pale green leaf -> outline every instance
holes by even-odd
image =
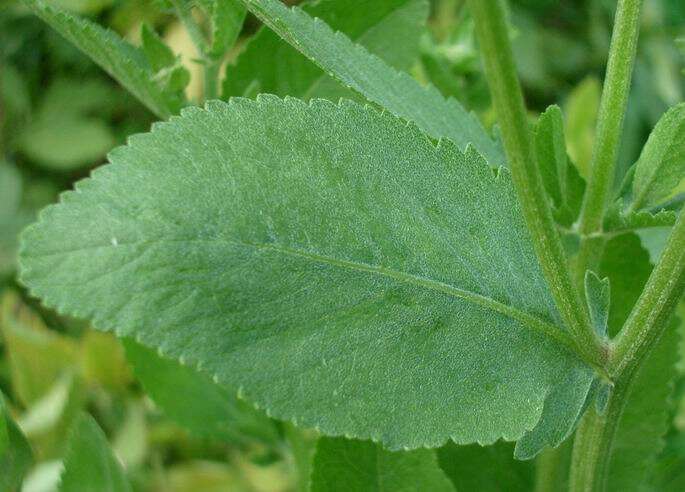
[[[589,170],[594,140],[596,122],[599,109],[601,90],[600,82],[595,77],[587,77],[570,92],[565,105],[566,127],[566,147],[573,163],[583,178],[587,180],[590,174]]]
[[[668,110],[662,117],[657,124],[644,147],[636,165],[633,181],[631,211],[659,205],[671,198],[675,190],[685,179],[685,102]]]
[[[498,442],[491,446],[484,447],[477,445],[459,446],[451,442],[436,451],[439,464],[454,485],[457,491],[498,492],[527,492],[533,489],[534,469],[533,462],[516,460],[513,456],[513,446],[508,443]]]
[[[212,381],[210,377],[182,364],[140,344],[131,339],[125,339],[124,344],[129,361],[132,365],[136,376],[150,396],[166,415],[199,437],[212,438],[230,441],[245,441],[246,437],[255,438],[268,442],[276,439],[277,433],[273,423],[265,416],[248,403],[235,398],[235,392],[221,386]]]
[[[96,327],[133,337],[211,375],[279,419],[291,419],[325,433],[378,440],[393,449],[440,445],[450,438],[461,443],[517,439],[538,424],[548,394],[563,392],[568,374],[582,373],[589,382],[590,372],[574,355],[539,267],[506,169],[495,172],[472,148],[463,153],[447,139],[436,145],[416,128],[391,115],[344,101],[337,105],[319,99],[308,103],[268,96],[254,101],[242,99],[192,109],[110,153],[111,162],[43,213],[40,222],[24,232],[22,281],[47,304],[65,313],[92,319]],[[584,397],[563,408],[554,422],[569,422],[583,405]]]
[[[123,471],[121,464],[113,454],[106,437],[93,418],[86,414],[82,414],[76,422],[68,443],[68,448],[64,463],[64,470],[61,477],[60,492],[128,492],[132,490]]]
[[[234,45],[241,31],[246,15],[246,9],[240,0],[203,0],[208,4],[212,27],[212,39],[210,49],[210,55],[219,59],[223,57]]]
[[[310,480],[314,454],[319,436],[316,432],[310,429],[303,429],[295,426],[287,422],[284,426],[284,434],[290,448],[295,466],[297,478],[297,488],[298,492],[309,492],[310,488]]]
[[[441,492],[455,492],[455,488],[439,466],[434,451],[425,449],[410,451],[389,452],[373,442],[351,440],[340,438],[320,438],[317,445],[312,468],[310,492],[418,492],[422,491]]]
[[[408,70],[418,56],[419,38],[425,27],[425,21],[428,14],[428,6],[426,0],[380,0],[372,2],[365,0],[325,0],[318,2],[310,2],[302,5],[304,11],[326,23],[334,30],[341,32],[398,70]],[[234,65],[228,67],[223,89],[224,97],[247,95],[247,91],[253,91],[306,98],[321,97],[335,101],[347,92],[347,97],[354,92],[344,88],[333,78],[280,38],[271,30],[264,27],[249,41]]]
[[[600,279],[593,271],[587,270],[585,276],[584,281],[586,301],[591,322],[597,334],[601,337],[606,337],[607,333],[608,323],[610,308],[610,283],[609,278],[605,277]]]
[[[298,7],[289,8],[277,0],[243,0],[249,9],[280,36],[327,72],[368,99],[394,114],[412,122],[433,138],[449,138],[463,150],[470,143],[483,154],[491,165],[502,165],[506,162],[501,148],[483,128],[476,116],[467,112],[455,99],[446,99],[432,86],[424,87],[405,73],[397,71],[340,32],[335,32],[323,21],[313,18]]]
[[[0,393],[0,490],[5,491],[11,491],[18,490],[33,460],[31,447],[25,437],[12,418],[8,407],[1,392]]]
[[[166,118],[180,109],[184,101],[179,99],[178,95],[165,93],[154,80],[154,73],[141,50],[127,43],[115,33],[87,20],[76,17],[64,11],[52,7],[42,0],[24,0],[25,4],[37,15],[63,36],[86,54],[159,117]]]

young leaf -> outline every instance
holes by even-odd
[[[1,391],[0,394],[0,490],[5,491],[10,491],[19,490],[24,477],[31,465],[33,460],[31,448],[25,437],[13,420],[8,409]]]
[[[221,59],[233,46],[241,31],[246,14],[246,9],[240,0],[201,0],[210,16],[212,27],[212,39],[209,51],[209,55],[217,59]]]
[[[380,445],[367,441],[359,441],[340,438],[320,438],[317,445],[312,468],[310,492],[364,492],[368,491],[387,492],[411,492],[420,491],[443,492],[455,492],[453,485],[438,465],[434,451],[425,449],[410,451],[391,452],[383,449]]]
[[[532,462],[514,460],[512,444],[499,442],[491,446],[484,447],[479,445],[459,446],[451,442],[436,451],[439,464],[458,491],[498,492],[502,491],[513,492],[526,492],[533,489],[534,466]]]
[[[218,385],[205,375],[172,359],[161,356],[157,351],[147,348],[129,338],[123,340],[128,360],[133,366],[135,374],[155,403],[170,417],[199,437],[222,439],[228,441],[244,441],[246,436],[269,442],[276,439],[277,432],[272,422],[248,403],[238,400],[235,396],[235,392]]]
[[[318,427],[323,433],[375,439],[393,449],[440,445],[450,438],[460,443],[516,440],[538,423],[548,394],[562,390],[568,374],[587,369],[574,354],[534,254],[507,170],[493,171],[476,151],[461,152],[447,139],[437,146],[416,128],[389,114],[348,102],[282,100],[269,95],[255,101],[240,99],[189,110],[111,153],[111,162],[43,213],[40,222],[25,231],[21,256],[23,282],[50,307],[93,320],[95,327],[134,337],[211,374],[278,418],[296,420],[304,427]],[[559,410],[575,417],[585,398]]]
[[[182,64],[179,58],[147,24],[143,24],[141,31],[142,48],[150,65],[155,73],[155,78],[166,91],[179,93],[184,90],[190,81],[190,73]]]
[[[584,282],[585,286],[586,301],[591,321],[595,330],[600,337],[606,337],[607,333],[608,322],[610,306],[610,281],[607,277],[600,279],[593,271],[586,271]]]
[[[685,102],[668,110],[656,125],[643,149],[635,169],[632,191],[633,200],[630,206],[630,210],[636,210],[655,206],[661,204],[670,198],[677,186],[685,180]]]
[[[179,99],[176,94],[165,93],[154,80],[154,73],[142,52],[122,39],[115,33],[87,20],[76,17],[64,11],[51,7],[42,0],[24,0],[25,4],[37,15],[91,58],[154,113],[163,119],[178,112],[184,101]]]
[[[612,234],[618,234],[645,229],[671,226],[675,224],[677,214],[671,210],[661,210],[655,213],[647,210],[631,211],[624,211],[623,203],[623,199],[619,199],[608,207],[604,220],[603,229],[605,233]]]
[[[82,414],[76,422],[69,440],[67,453],[64,462],[64,470],[61,477],[60,492],[80,492],[89,491],[128,492],[132,491],[120,463],[112,453],[106,437],[93,418],[86,414]]]
[[[555,218],[560,224],[569,226],[577,219],[582,202],[585,187],[585,183],[567,157],[562,111],[558,106],[550,106],[539,118],[535,128],[534,139],[536,155],[545,187],[553,205]]]
[[[342,33],[333,31],[327,24],[310,16],[298,7],[289,8],[277,0],[243,0],[249,9],[280,36],[327,72],[331,74],[341,82],[392,113],[417,124],[422,130],[435,139],[447,137],[464,150],[469,142],[482,154],[491,165],[502,165],[506,162],[501,148],[485,131],[475,115],[469,113],[454,99],[446,99],[433,87],[423,87],[408,75],[397,71],[369,52],[362,46],[355,44]]]
[[[408,70],[418,56],[419,38],[424,29],[429,6],[425,0],[379,0],[372,2],[365,0],[325,0],[317,3],[305,3],[301,8],[311,16],[318,18],[336,31],[340,31],[398,70]],[[228,66],[223,89],[223,97],[248,95],[248,91],[270,93],[283,96],[289,95],[304,98],[321,97],[336,101],[341,92],[354,93],[341,87],[339,83],[294,48],[282,40],[271,30],[264,27],[252,38],[238,58],[235,66]]]

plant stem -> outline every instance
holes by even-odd
[[[475,21],[477,35],[488,81],[503,136],[505,149],[514,183],[528,228],[532,237],[537,256],[563,319],[579,350],[601,367],[604,363],[606,354],[601,342],[591,326],[586,309],[573,285],[563,249],[543,186],[530,140],[530,131],[520,86],[515,68],[511,46],[502,6],[499,0],[468,0],[468,4]]]
[[[534,492],[556,492],[561,484],[564,480],[563,474],[568,470],[567,466],[569,461],[568,455],[570,450],[568,446],[568,440],[556,448],[550,448],[546,449],[539,454],[535,461],[535,481]]]
[[[571,471],[571,492],[600,491],[605,488],[613,441],[634,377],[666,329],[678,303],[685,292],[685,212],[681,212],[659,261],[652,273],[642,293],[614,344],[607,370],[616,383],[604,416],[599,416],[593,409],[586,414],[576,434]]]
[[[588,186],[583,201],[579,224],[581,239],[580,251],[576,260],[576,284],[581,286],[586,269],[594,267],[592,259],[599,256],[589,236],[601,233],[605,209],[612,193],[616,162],[630,88],[639,30],[639,22],[642,0],[619,0],[616,13],[606,73],[600,106]]]

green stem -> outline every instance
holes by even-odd
[[[207,59],[205,62],[203,77],[204,89],[204,96],[205,100],[214,99],[218,98],[218,85],[219,79],[220,61]]]
[[[569,469],[567,467],[569,450],[567,441],[558,447],[546,449],[538,455],[535,461],[535,479],[534,492],[556,492],[561,484],[564,480],[563,474]]]
[[[586,269],[594,267],[592,258],[598,256],[592,245],[584,244],[593,240],[587,237],[601,233],[605,210],[612,193],[616,162],[630,88],[639,30],[639,22],[642,0],[619,0],[616,13],[605,79],[600,107],[588,185],[584,198],[580,216],[579,229],[582,238],[580,250],[576,263],[577,279],[583,277]]]
[[[606,485],[609,461],[616,432],[634,377],[666,329],[679,301],[685,292],[685,211],[681,213],[661,257],[623,328],[613,345],[608,370],[615,384],[605,415],[601,416],[592,410],[586,414],[576,434],[571,471],[571,492],[602,491]]]
[[[521,90],[513,60],[513,56],[503,10],[500,0],[468,0],[469,7],[475,21],[477,35],[488,81],[503,136],[505,148],[514,183],[528,228],[533,240],[537,256],[564,321],[581,352],[598,365],[603,366],[606,355],[601,342],[591,326],[586,309],[573,285],[563,249],[543,186],[530,140],[530,132]]]

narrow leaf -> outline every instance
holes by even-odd
[[[240,0],[204,0],[204,2],[209,4],[207,9],[210,13],[210,17],[212,26],[212,40],[209,54],[215,58],[220,59],[232,48],[238,37],[242,28],[246,15],[246,9]]]
[[[506,163],[502,150],[486,132],[474,114],[468,113],[455,99],[445,99],[433,86],[423,87],[408,75],[395,70],[341,33],[335,32],[325,23],[308,15],[298,7],[289,8],[277,0],[243,0],[247,8],[284,39],[327,72],[331,74],[343,83],[392,113],[415,123],[425,132],[435,139],[446,137],[452,140],[462,151],[470,143],[483,154],[491,165],[502,165]]]
[[[318,2],[309,2],[302,5],[304,11],[329,25],[333,30],[341,32],[393,67],[399,70],[408,70],[418,57],[419,39],[424,30],[429,8],[426,0],[379,0],[372,2],[365,0],[326,0]],[[337,81],[295,49],[285,42],[273,31],[265,26],[249,41],[234,66],[228,66],[223,89],[223,97],[248,95],[252,91],[307,98],[320,97],[336,101],[342,95],[349,97],[355,93],[343,87]]]
[[[604,221],[604,232],[608,234],[618,234],[652,228],[666,227],[674,225],[677,217],[676,211],[668,210],[661,210],[655,213],[648,210],[643,210],[633,211],[631,210],[623,211],[623,199],[619,199],[608,208]]]
[[[162,410],[169,417],[199,437],[219,439],[233,442],[244,441],[247,437],[260,439],[264,441],[272,441],[277,437],[277,432],[273,424],[267,417],[255,410],[253,406],[236,398],[235,392],[218,385],[205,375],[172,359],[163,356],[131,339],[125,339],[124,343],[128,360],[132,365],[136,376],[148,394]]]
[[[163,119],[177,112],[183,103],[175,94],[165,94],[153,79],[154,73],[142,52],[122,39],[114,31],[107,30],[94,23],[50,6],[42,0],[24,0],[25,4],[38,16],[92,59],[154,113]]]
[[[589,178],[589,170],[594,140],[596,122],[599,109],[601,90],[600,82],[595,77],[588,77],[572,90],[565,105],[566,123],[566,141],[569,154],[573,163],[582,177],[586,180]]]
[[[425,449],[410,451],[391,452],[372,442],[351,440],[340,438],[321,438],[318,442],[313,462],[310,492],[415,492],[420,491],[443,492],[455,492],[454,487],[438,465],[434,451]]]
[[[652,132],[644,148],[636,165],[632,188],[633,200],[630,206],[631,211],[659,205],[671,198],[674,191],[685,179],[685,102],[668,110],[661,118]]]
[[[127,480],[121,465],[112,453],[106,437],[93,418],[86,414],[82,414],[76,422],[68,443],[68,448],[64,463],[64,467],[59,488],[60,492],[83,492],[87,491],[128,492],[132,490]]]
[[[193,108],[111,153],[111,162],[62,197],[62,203],[44,210],[40,222],[23,233],[22,281],[50,307],[93,320],[94,326],[133,337],[211,375],[277,418],[295,420],[304,427],[318,427],[322,433],[376,439],[393,449],[440,445],[450,438],[460,443],[518,439],[539,422],[546,399],[553,391],[563,391],[568,373],[589,371],[574,355],[537,261],[506,169],[495,173],[473,149],[463,153],[447,140],[436,146],[416,128],[389,114],[348,102],[282,100],[272,96]],[[584,399],[561,410],[575,416]]]
[[[33,458],[31,448],[25,437],[12,418],[6,403],[2,394],[0,391],[0,490],[5,491],[10,491],[19,490],[24,477],[33,462]]]

